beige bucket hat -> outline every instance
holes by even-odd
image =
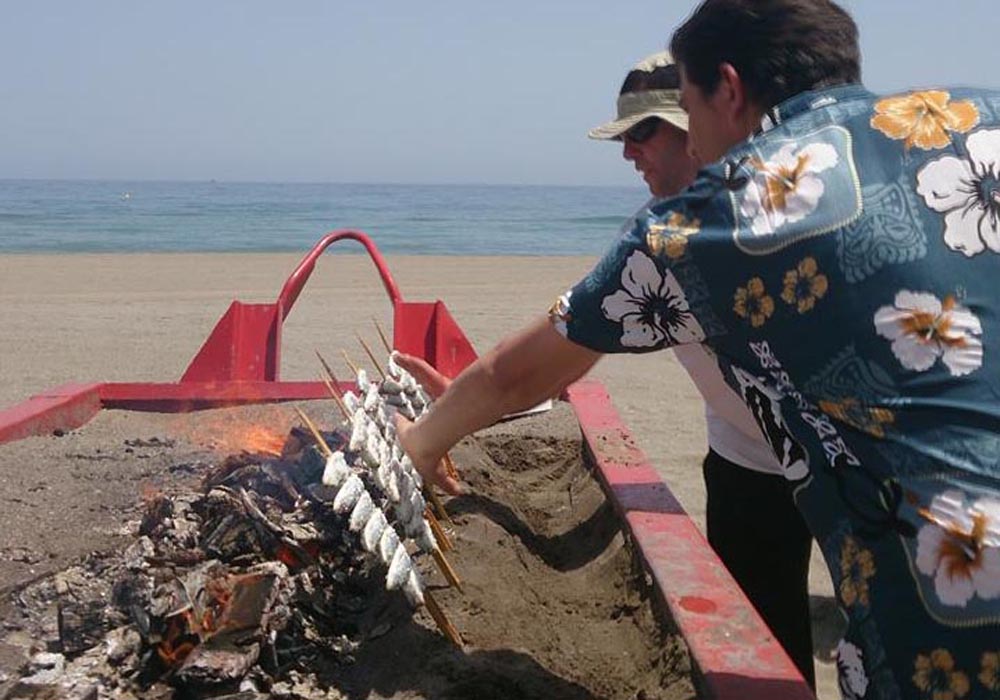
[[[680,93],[679,89],[652,89],[621,93],[617,101],[617,119],[590,130],[587,135],[593,139],[608,140],[620,138],[623,133],[644,119],[651,117],[657,117],[685,131],[688,131],[688,115],[680,106]],[[634,66],[630,71],[652,72],[658,68],[669,66],[675,64],[669,51],[662,51],[645,58]]]

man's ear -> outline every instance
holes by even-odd
[[[719,65],[720,79],[718,89],[722,91],[719,106],[730,123],[742,126],[746,120],[749,104],[746,88],[741,77],[734,66],[729,63],[724,62]]]

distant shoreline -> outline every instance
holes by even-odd
[[[567,253],[602,254],[623,223],[647,197],[642,188],[581,186],[378,185],[225,183],[21,180],[4,182],[0,189],[0,253],[243,252],[274,254],[307,250],[327,232],[346,229],[365,232],[385,254],[559,256]],[[336,252],[360,250],[351,246],[337,245]]]

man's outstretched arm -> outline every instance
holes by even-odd
[[[494,423],[505,415],[526,409],[557,395],[569,384],[585,374],[600,358],[602,354],[571,342],[554,330],[549,320],[543,317],[505,339],[461,373],[434,404],[432,410],[415,423],[399,422],[399,435],[401,444],[425,479],[453,493],[460,491],[458,483],[448,478],[440,462],[445,453],[462,437]]]

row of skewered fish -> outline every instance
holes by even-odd
[[[346,451],[334,451],[327,460],[322,479],[323,484],[337,490],[332,506],[337,513],[349,515],[349,530],[359,533],[362,547],[387,565],[386,587],[391,590],[401,588],[414,607],[424,604],[424,593],[421,578],[405,545],[411,539],[421,551],[434,554],[438,551],[438,545],[426,516],[427,507],[422,491],[422,479],[398,443],[394,415],[398,412],[412,420],[428,409],[432,401],[411,374],[397,365],[394,351],[389,360],[386,376],[381,382],[371,381],[363,368],[357,371],[356,382],[357,394],[349,391],[344,394],[343,403],[349,413],[350,439]],[[367,470],[379,491],[374,494],[367,488],[361,474]],[[390,520],[391,516],[402,531],[402,539]]]

